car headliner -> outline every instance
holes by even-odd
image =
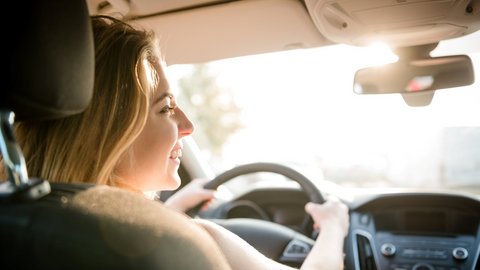
[[[388,39],[395,46],[406,46],[412,44],[412,40],[420,42],[428,42],[467,35],[480,29],[480,19],[477,8],[472,14],[465,14],[464,7],[466,0],[460,4],[455,1],[422,1],[421,11],[411,16],[412,6],[409,10],[407,3],[398,3],[380,7],[382,1],[366,0],[357,3],[339,0],[335,1],[313,0],[286,0],[228,1],[198,0],[181,1],[173,0],[154,1],[150,0],[112,1],[88,0],[90,14],[102,14],[119,15],[133,20],[144,27],[153,29],[157,33],[168,64],[198,63],[233,57],[285,50],[325,46],[337,43],[345,43],[353,45],[366,45],[372,36]],[[337,31],[328,26],[332,8],[334,13],[343,12],[338,18],[344,17],[348,23],[348,29]],[[358,15],[362,13],[375,14],[375,9],[382,13],[381,19],[374,19],[370,22]],[[394,14],[394,18],[404,17],[409,19],[393,23],[388,21]],[[438,2],[446,2],[439,7]]]

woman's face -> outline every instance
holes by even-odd
[[[182,153],[182,145],[181,138],[190,134],[194,131],[194,126],[181,109],[177,105],[169,87],[163,68],[160,64],[155,64],[154,68],[158,74],[159,81],[150,107],[146,124],[144,128],[134,142],[128,155],[121,159],[116,169],[117,175],[131,187],[143,191],[174,190],[180,185],[180,178],[178,174],[178,170]],[[149,72],[146,72],[146,78],[142,78],[150,83],[148,77]]]

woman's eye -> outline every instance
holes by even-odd
[[[173,115],[175,110],[175,106],[171,106],[167,105],[168,106],[163,107],[161,111],[159,112],[163,114],[164,114],[168,113],[172,115]]]

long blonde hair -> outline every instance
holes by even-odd
[[[95,79],[93,99],[87,109],[81,114],[61,119],[38,122],[21,122],[16,124],[15,132],[25,157],[29,175],[46,179],[55,182],[83,182],[99,184],[115,184],[115,166],[122,155],[127,152],[132,143],[144,127],[153,93],[152,87],[143,84],[140,78],[140,73],[144,72],[142,63],[146,61],[152,65],[160,59],[159,50],[152,32],[138,29],[118,19],[106,16],[93,16],[92,23],[95,45]]]

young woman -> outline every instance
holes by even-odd
[[[182,153],[182,138],[193,133],[194,126],[178,105],[170,89],[157,43],[153,33],[136,28],[120,20],[105,16],[94,16],[92,20],[95,44],[95,83],[93,100],[85,112],[67,118],[36,123],[24,122],[17,123],[16,129],[17,137],[24,153],[29,173],[56,182],[82,182],[111,185],[142,194],[154,191],[171,190],[178,188],[180,184],[178,170]],[[300,269],[343,269],[343,241],[348,229],[348,208],[334,198],[321,205],[309,203],[304,207],[321,231],[313,248]],[[206,230],[218,244],[233,269],[291,269],[264,256],[240,238],[227,230],[207,220],[190,219]],[[165,204],[180,211],[184,211],[201,201],[212,198],[214,192],[201,189],[206,180],[195,180],[188,188],[169,199]]]

